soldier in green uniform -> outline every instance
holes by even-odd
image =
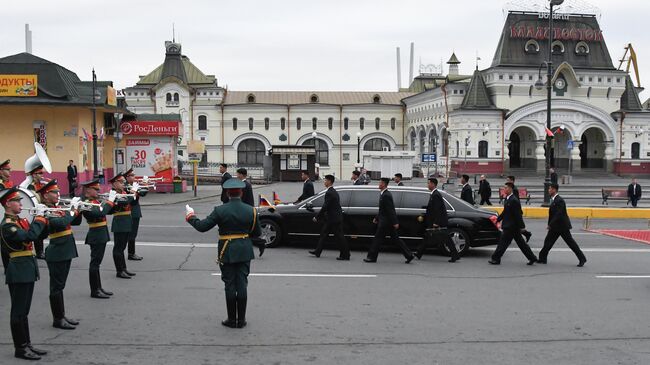
[[[48,213],[48,237],[50,241],[45,251],[45,257],[50,275],[50,304],[53,317],[53,327],[61,329],[72,330],[80,323],[65,316],[65,309],[63,291],[65,287],[70,269],[72,259],[78,257],[76,242],[71,229],[71,224],[79,214],[78,209],[78,198],[74,198],[71,210]],[[54,178],[38,190],[42,197],[44,204],[50,208],[57,208],[61,192]]]
[[[111,231],[114,236],[113,257],[116,269],[116,277],[124,279],[129,279],[136,274],[127,270],[126,261],[124,254],[128,241],[129,235],[132,229],[132,205],[135,200],[133,197],[120,198],[116,199],[116,203],[113,209],[113,219],[111,227]],[[128,194],[125,187],[126,181],[123,174],[118,174],[109,180],[112,184],[112,191],[118,194]]]
[[[139,225],[142,214],[141,207],[139,203],[140,197],[144,197],[148,193],[148,189],[141,187],[135,191],[136,196],[132,208],[132,229],[128,239],[128,260],[133,260],[138,261],[144,259],[135,253],[135,244],[138,233]],[[127,190],[132,190],[134,184],[138,184],[135,181],[135,174],[133,169],[128,169],[124,174],[127,184]]]
[[[36,216],[31,224],[25,219],[19,217],[22,208],[21,199],[17,188],[11,188],[0,192],[0,202],[5,210],[5,215],[0,228],[2,248],[8,250],[10,257],[6,274],[6,283],[9,287],[11,300],[10,326],[15,349],[15,357],[30,360],[38,360],[48,352],[33,347],[30,338],[28,317],[32,299],[35,281],[39,279],[39,270],[33,252],[33,246],[32,241],[36,239],[47,224],[47,220],[43,216],[43,212]]]
[[[218,256],[217,261],[221,270],[221,278],[225,285],[225,291],[228,319],[223,321],[223,325],[232,328],[243,328],[246,324],[246,316],[248,275],[250,271],[250,261],[254,258],[253,247],[251,237],[259,237],[261,230],[257,216],[257,210],[241,200],[242,190],[246,185],[238,179],[228,179],[222,187],[227,190],[229,200],[225,204],[215,207],[212,213],[205,219],[201,220],[195,216],[194,211],[191,207],[186,206],[186,219],[198,232],[205,232],[218,225],[219,229]]]
[[[99,207],[94,205],[90,210],[86,210],[82,213],[88,223],[89,229],[84,243],[90,246],[89,280],[92,298],[107,299],[114,294],[102,288],[100,273],[100,267],[104,256],[106,245],[110,238],[107,223],[106,216],[112,212],[117,193],[112,190],[107,200],[102,203],[99,199],[99,192],[101,187],[98,178],[90,181],[82,183],[85,202],[102,205]]]
[[[39,164],[35,164],[37,165],[26,167],[30,170],[27,173],[28,177],[31,181],[27,188],[37,193],[40,188],[48,181],[43,179],[44,171],[43,165]],[[36,254],[36,258],[43,260],[45,259],[44,250],[44,239],[47,238],[47,230],[44,230],[39,238],[34,241],[34,243]],[[37,194],[40,202],[42,198]]]
[[[10,180],[11,172],[10,159],[0,163],[0,191],[14,187],[12,181]],[[3,267],[6,274],[6,270],[9,260],[9,255],[4,246],[0,246],[0,254],[2,261]]]

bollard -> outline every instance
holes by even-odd
[[[583,228],[585,230],[590,230],[591,228],[591,220],[589,216],[586,216],[584,221]],[[650,222],[649,220],[649,224],[650,226]]]

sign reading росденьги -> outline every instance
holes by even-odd
[[[0,74],[0,97],[34,97],[38,95],[38,75]]]

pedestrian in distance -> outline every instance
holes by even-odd
[[[319,240],[315,249],[308,252],[317,258],[321,255],[325,242],[331,233],[333,235],[340,252],[336,259],[342,261],[350,260],[350,251],[348,243],[343,234],[342,221],[342,210],[338,193],[333,186],[336,178],[332,175],[325,175],[324,184],[326,191],[323,205],[318,213],[313,219],[313,223],[323,222]]]
[[[402,181],[403,175],[400,173],[396,173],[394,176],[394,181],[397,186],[404,186],[403,182]]]
[[[301,178],[303,181],[302,193],[294,203],[297,203],[305,200],[315,195],[314,187],[313,183],[310,178],[309,172],[307,171],[302,171],[301,174]]]
[[[236,169],[237,178],[244,183],[244,187],[242,191],[241,201],[253,207],[255,206],[252,184],[248,181],[247,176],[247,169],[243,168]],[[263,256],[266,246],[266,241],[258,239],[253,239],[252,242],[254,246],[258,248],[259,252],[259,257]]]
[[[241,201],[241,195],[245,185],[240,179],[230,179],[222,185],[229,197],[228,203],[215,207],[211,214],[202,220],[197,217],[190,206],[186,204],[186,221],[200,232],[206,232],[218,225],[219,232],[218,253],[217,261],[221,271],[221,278],[224,283],[227,313],[227,319],[222,321],[222,325],[231,328],[242,328],[246,326],[247,295],[248,277],[250,270],[250,263],[254,258],[252,238],[261,236],[261,228],[259,222],[257,209]]]
[[[513,184],[507,181],[504,186],[506,196],[503,210],[496,220],[501,223],[502,231],[501,237],[496,249],[491,258],[488,262],[493,265],[499,265],[502,257],[511,243],[513,239],[529,261],[526,265],[533,265],[537,260],[531,249],[522,237],[521,232],[525,229],[520,202],[513,193]]]
[[[227,203],[229,199],[226,191],[223,187],[225,183],[228,179],[232,178],[231,174],[227,171],[227,164],[223,163],[220,163],[219,168],[219,172],[222,174],[221,179],[221,184],[222,190],[220,200],[221,200],[223,204]]]
[[[69,194],[70,198],[74,197],[75,195],[75,190],[77,186],[77,176],[78,178],[77,168],[73,160],[69,160],[69,164],[67,167],[67,178],[69,186]]]
[[[642,190],[641,186],[637,183],[637,179],[633,177],[632,182],[632,183],[628,185],[627,194],[628,198],[631,203],[633,207],[637,207],[637,202],[641,199],[642,195]]]
[[[553,168],[550,168],[549,170],[550,176],[550,180],[552,184],[558,184],[558,175]]]
[[[373,263],[377,262],[380,246],[385,241],[386,236],[390,236],[391,241],[400,248],[403,254],[406,259],[405,263],[410,263],[415,256],[408,248],[402,239],[400,238],[398,233],[399,225],[392,195],[388,188],[390,179],[386,178],[381,178],[378,187],[380,191],[379,208],[378,215],[372,220],[377,226],[375,235],[366,257],[363,261],[369,263]]]
[[[362,173],[356,170],[352,172],[352,176],[351,179],[353,183],[353,185],[364,185],[363,182],[364,181],[360,178],[361,174]]]
[[[479,196],[481,197],[480,204],[481,205],[488,204],[486,205],[491,206],[492,204],[490,201],[491,196],[492,192],[490,184],[486,178],[485,175],[481,175],[479,185]]]
[[[577,243],[572,236],[570,231],[572,227],[569,216],[568,216],[564,199],[558,195],[559,188],[558,184],[550,184],[548,192],[551,197],[551,203],[549,209],[549,215],[547,228],[548,232],[544,241],[544,245],[539,254],[538,262],[542,264],[546,264],[548,254],[559,237],[563,239],[569,248],[572,250],[579,260],[578,267],[583,267],[587,260]]]
[[[465,174],[461,177],[462,190],[461,191],[461,200],[465,201],[471,205],[475,205],[475,203],[473,191],[470,185],[469,184],[469,176]]]
[[[415,253],[415,256],[420,260],[424,253],[427,247],[438,247],[438,243],[440,239],[450,252],[451,258],[449,262],[455,262],[460,259],[457,249],[448,233],[448,220],[447,209],[441,194],[437,189],[438,181],[436,178],[429,178],[427,187],[431,192],[426,209],[424,221],[425,227],[425,233],[422,242]]]

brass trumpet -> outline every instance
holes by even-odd
[[[22,208],[21,211],[27,211],[29,215],[35,216],[40,215],[42,211],[45,217],[59,217],[58,212],[68,212],[72,215],[74,215],[70,207],[53,208],[49,207],[33,207],[31,208]]]
[[[132,197],[133,198],[135,198],[135,194],[131,193],[132,194],[124,194],[118,193],[116,196],[116,198],[120,199]],[[102,193],[104,194],[99,194],[99,197],[103,199],[107,199],[109,197],[109,193]]]
[[[89,211],[93,209],[93,207],[98,207],[101,212],[103,209],[101,204],[93,203],[86,202],[80,201],[78,207],[80,211]],[[70,207],[70,206],[72,202],[70,199],[59,199],[59,203],[65,206],[66,207]]]

